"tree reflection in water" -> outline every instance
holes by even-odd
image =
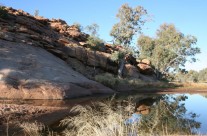
[[[200,122],[195,121],[195,118],[199,116],[194,113],[187,113],[184,102],[188,97],[184,95],[173,95],[175,96],[169,95],[162,95],[157,97],[153,97],[153,101],[151,106],[150,107],[150,111],[148,115],[141,114],[141,116],[139,124],[139,132],[137,133],[145,133],[162,135],[177,134],[181,135],[184,134],[192,134],[196,133],[196,129],[200,128]]]
[[[184,95],[159,95],[150,97],[149,95],[144,95],[143,98],[140,94],[138,95],[134,95],[126,101],[126,96],[116,96],[112,97],[112,99],[101,102],[95,102],[90,105],[86,106],[79,105],[75,106],[71,109],[71,113],[76,116],[66,118],[61,121],[61,125],[65,126],[66,128],[63,133],[72,136],[110,136],[121,136],[154,135],[190,135],[195,133],[196,129],[200,128],[200,123],[195,120],[197,116],[195,113],[188,113],[184,103],[188,96]],[[134,114],[134,108],[136,109]]]

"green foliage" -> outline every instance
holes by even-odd
[[[141,32],[141,26],[146,22],[143,18],[147,13],[147,12],[143,7],[139,6],[138,6],[134,8],[131,7],[127,4],[123,4],[125,5],[122,5],[118,12],[119,13],[115,16],[119,19],[119,22],[114,25],[110,33],[110,34],[114,39],[117,43],[127,47],[128,46],[129,46],[133,38],[133,36],[139,32]]]
[[[198,82],[198,72],[193,70],[191,70],[187,72],[189,73],[185,74],[185,77],[186,81],[194,82]]]
[[[198,76],[198,80],[201,82],[207,82],[207,68],[204,69],[200,71],[199,70]]]
[[[126,53],[122,51],[114,51],[111,55],[111,60],[118,62],[120,60],[124,58]]]
[[[149,87],[156,88],[170,88],[177,87],[173,84],[169,84],[165,82],[145,82],[139,79],[122,78],[118,78],[118,77],[108,73],[104,73],[104,74],[97,75],[95,76],[95,80],[100,83],[101,83],[106,86],[116,90],[120,88],[119,87],[120,85],[124,85],[129,87],[133,90],[139,90],[141,88],[147,88],[145,87],[151,88]]]
[[[96,81],[101,83],[106,86],[111,88],[115,88],[119,83],[120,82],[118,78],[114,77],[114,75],[108,73],[104,73],[106,74],[96,75],[95,78]]]
[[[89,48],[91,48],[93,50],[100,51],[104,51],[105,49],[104,41],[101,39],[95,36],[89,36],[87,42],[88,45],[89,43]]]
[[[193,70],[187,71],[179,71],[176,75],[175,80],[183,82],[206,82],[207,80],[207,68],[206,68],[202,70],[201,70],[198,72]]]
[[[74,26],[81,32],[83,30],[83,26],[79,23],[75,22],[74,24],[73,22],[73,26]]]
[[[137,33],[141,32],[141,26],[147,21],[142,18],[147,14],[147,12],[143,7],[139,6],[138,6],[134,8],[131,7],[127,4],[123,4],[120,8],[117,15],[116,16],[119,20],[119,22],[114,25],[110,33],[110,34],[114,39],[115,43],[121,45],[125,47],[129,47],[133,39],[134,35],[138,34]],[[119,62],[118,76],[121,78],[122,78],[124,65],[125,64],[125,60],[123,57]],[[119,59],[119,54],[115,53],[114,56],[115,56],[114,58],[115,60]]]
[[[155,43],[153,39],[147,36],[141,35],[138,40],[138,42],[137,40],[138,44],[139,46],[140,44],[139,49],[141,53],[139,57],[142,58],[148,58],[152,57],[154,48],[155,48]]]
[[[7,11],[6,11],[4,6],[0,6],[0,18],[3,18],[4,19],[8,17]]]
[[[95,23],[92,24],[85,27],[87,28],[85,28],[87,32],[89,32],[91,36],[92,36],[96,37],[94,36],[98,37],[99,25]]]
[[[194,47],[192,46],[196,44],[197,40],[194,36],[188,35],[186,36],[182,33],[177,30],[173,24],[164,24],[160,26],[161,27],[157,30],[156,37],[155,39],[143,35],[139,37],[138,42],[138,46],[140,50],[140,56],[144,58],[148,58],[152,63],[156,71],[158,79],[159,77],[160,79],[163,75],[167,75],[170,71],[178,71],[180,67],[184,67],[187,61],[194,62],[196,61],[195,56],[196,54],[200,53],[200,49],[198,47]]]

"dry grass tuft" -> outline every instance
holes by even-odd
[[[33,123],[23,122],[25,123],[20,124],[20,127],[23,128],[23,132],[24,131],[26,135],[31,136],[41,136],[44,134],[42,132],[45,128],[43,124],[35,122]]]
[[[52,132],[54,131],[49,131],[49,129],[45,127],[45,125],[41,123],[35,122],[33,123],[26,122],[19,124],[19,125],[23,130],[26,136],[59,136],[55,133]]]
[[[68,136],[125,136],[136,132],[138,125],[138,123],[129,126],[124,123],[125,119],[128,118],[131,113],[133,106],[132,105],[128,103],[128,104],[125,108],[120,106],[116,109],[112,108],[113,107],[111,102],[104,103],[98,102],[100,103],[93,103],[92,106],[82,106],[78,105],[71,109],[71,112],[75,113],[79,113],[74,117],[69,117],[61,121],[61,125],[67,126],[67,128],[63,133],[63,135]]]

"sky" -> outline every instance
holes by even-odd
[[[111,41],[112,39],[109,34],[112,27],[118,20],[116,19],[116,15],[118,11],[122,4],[128,3],[132,7],[138,6],[143,6],[148,12],[152,19],[152,21],[148,22],[143,28],[143,34],[148,35],[154,37],[157,30],[161,24],[166,23],[173,23],[179,31],[187,35],[192,35],[197,37],[198,41],[195,46],[200,47],[202,53],[196,56],[199,60],[195,63],[186,63],[186,70],[200,70],[207,67],[207,50],[206,46],[207,42],[207,26],[206,28],[207,20],[207,0],[0,0],[0,4],[18,9],[21,9],[33,15],[34,15],[35,10],[39,10],[39,15],[48,18],[59,18],[64,20],[70,25],[74,23],[80,23],[83,27],[94,23],[98,24],[100,28],[99,31],[100,38],[104,39],[106,41]]]

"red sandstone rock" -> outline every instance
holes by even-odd
[[[148,65],[152,65],[151,64],[150,60],[146,59],[141,60],[141,62]]]
[[[134,66],[130,64],[125,64],[123,72],[123,76],[126,77],[139,78],[140,73],[139,73],[138,69]]]
[[[140,63],[137,65],[140,72],[141,73],[147,75],[153,75],[154,73],[153,68],[152,70],[151,66],[148,65],[143,63]]]

